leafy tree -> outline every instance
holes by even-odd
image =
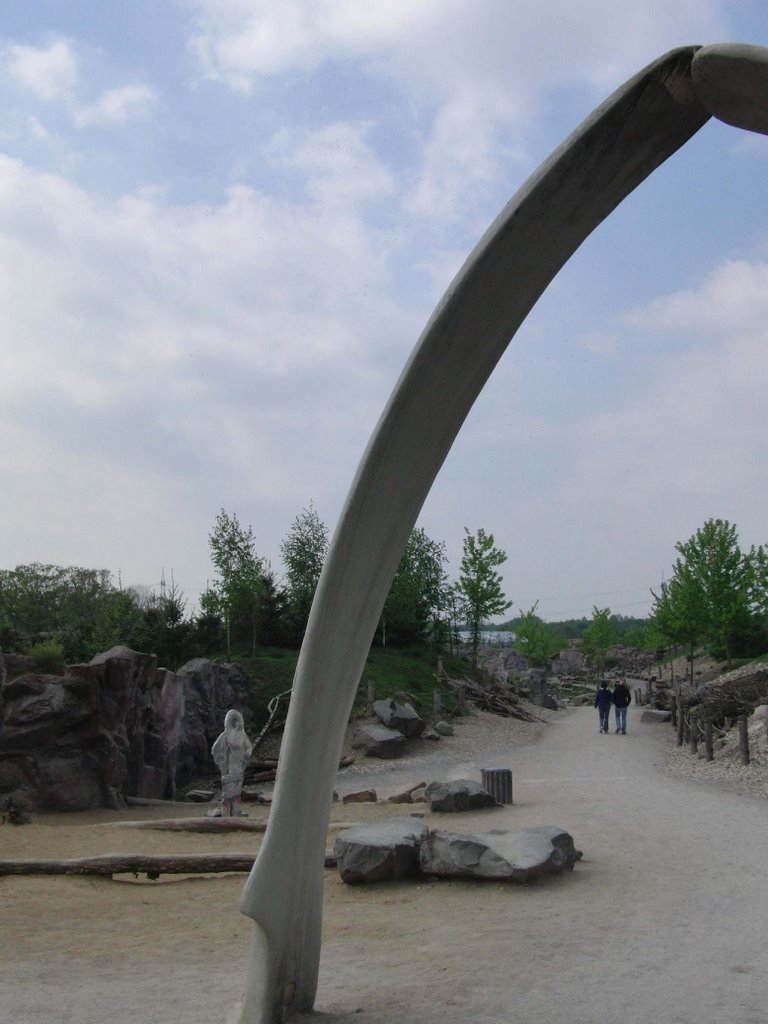
[[[212,562],[218,574],[210,590],[225,627],[227,657],[231,657],[233,640],[250,641],[251,653],[255,653],[258,632],[260,601],[263,591],[264,563],[255,553],[253,532],[250,526],[246,529],[241,526],[236,515],[231,516],[222,508],[217,516],[209,541]]]
[[[465,526],[465,533],[458,589],[462,599],[463,612],[470,630],[473,668],[477,666],[477,660],[482,623],[493,616],[502,615],[513,603],[506,600],[502,586],[502,577],[495,569],[507,560],[507,553],[495,547],[494,535],[486,533],[481,527],[474,535]]]
[[[536,615],[538,601],[526,612],[522,612],[514,627],[515,638],[513,646],[516,651],[526,658],[529,665],[535,667],[545,667],[549,659],[556,651],[556,637],[549,631],[541,618]]]
[[[447,559],[444,543],[431,540],[422,527],[412,531],[397,570],[383,610],[380,626],[383,647],[388,643],[401,646],[431,637],[438,649],[446,639],[447,627],[444,618],[449,588],[444,566]]]
[[[693,657],[698,647],[707,634],[708,626],[708,616],[704,592],[697,578],[690,573],[684,564],[680,563],[675,566],[675,572],[670,581],[662,583],[660,594],[653,593],[654,600],[653,613],[656,629],[671,646],[681,645],[685,648],[689,656],[691,683],[693,679]]]
[[[596,678],[600,678],[604,672],[606,654],[615,639],[615,631],[609,608],[599,609],[594,605],[592,618],[584,634],[583,641],[584,649],[589,658]]]
[[[298,515],[281,545],[281,553],[286,571],[287,583],[285,602],[285,612],[289,629],[295,642],[300,643],[303,636],[317,585],[328,550],[329,532],[311,502],[309,506]]]
[[[678,542],[676,548],[680,557],[676,560],[673,577],[684,590],[694,591],[696,595],[696,614],[701,614],[704,635],[717,654],[724,657],[730,666],[734,653],[734,643],[739,634],[748,629],[755,586],[755,556],[743,554],[739,546],[736,526],[726,520],[709,519],[686,543]]]

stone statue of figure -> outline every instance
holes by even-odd
[[[222,816],[241,816],[241,793],[245,770],[250,758],[253,747],[244,729],[244,722],[242,714],[233,708],[226,713],[224,724],[224,730],[215,741],[211,749],[213,759],[221,773],[222,791]]]

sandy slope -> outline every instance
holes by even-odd
[[[480,766],[513,767],[516,805],[460,817],[426,814],[430,825],[460,830],[553,823],[569,829],[585,856],[571,875],[529,886],[417,880],[384,886],[345,887],[331,870],[326,875],[324,942],[317,1007],[325,1024],[353,1020],[362,1024],[534,1024],[562,1017],[572,1024],[669,1022],[691,1024],[720,1020],[741,1024],[764,1021],[768,982],[764,935],[767,907],[764,862],[768,836],[768,802],[665,776],[660,770],[672,738],[670,727],[639,724],[631,712],[629,736],[599,736],[591,708],[558,715],[552,725],[533,727],[481,717],[464,722],[453,747],[440,746],[444,777],[479,776]],[[242,986],[250,923],[235,910],[244,878],[233,875],[160,881],[0,878],[0,1022],[20,1024],[207,1024],[224,1021]],[[0,827],[0,857],[62,857],[111,852],[256,850],[259,838],[244,834],[210,836],[127,830],[109,825],[114,818],[140,816],[136,812],[40,817],[31,827]],[[382,793],[435,768],[436,751],[427,750],[410,765],[384,772],[375,783]],[[403,812],[403,806],[380,804],[334,807],[335,821],[363,820]],[[373,780],[359,771],[346,788]]]

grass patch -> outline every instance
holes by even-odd
[[[375,647],[369,652],[355,698],[354,709],[360,712],[365,706],[368,679],[374,680],[376,699],[410,700],[421,716],[431,715],[434,705],[434,691],[436,684],[437,660],[434,651],[426,647],[413,647],[405,649]],[[291,687],[298,657],[298,650],[266,648],[259,651],[256,656],[236,659],[244,667],[251,681],[249,704],[255,725],[259,727],[267,720],[269,700]],[[444,668],[450,677],[477,677],[466,660],[443,655]],[[456,699],[447,688],[443,689],[443,706],[449,714],[455,709]]]

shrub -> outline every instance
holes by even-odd
[[[31,645],[26,653],[30,658],[34,659],[42,671],[50,674],[63,675],[66,668],[63,646],[56,640],[49,639]]]

